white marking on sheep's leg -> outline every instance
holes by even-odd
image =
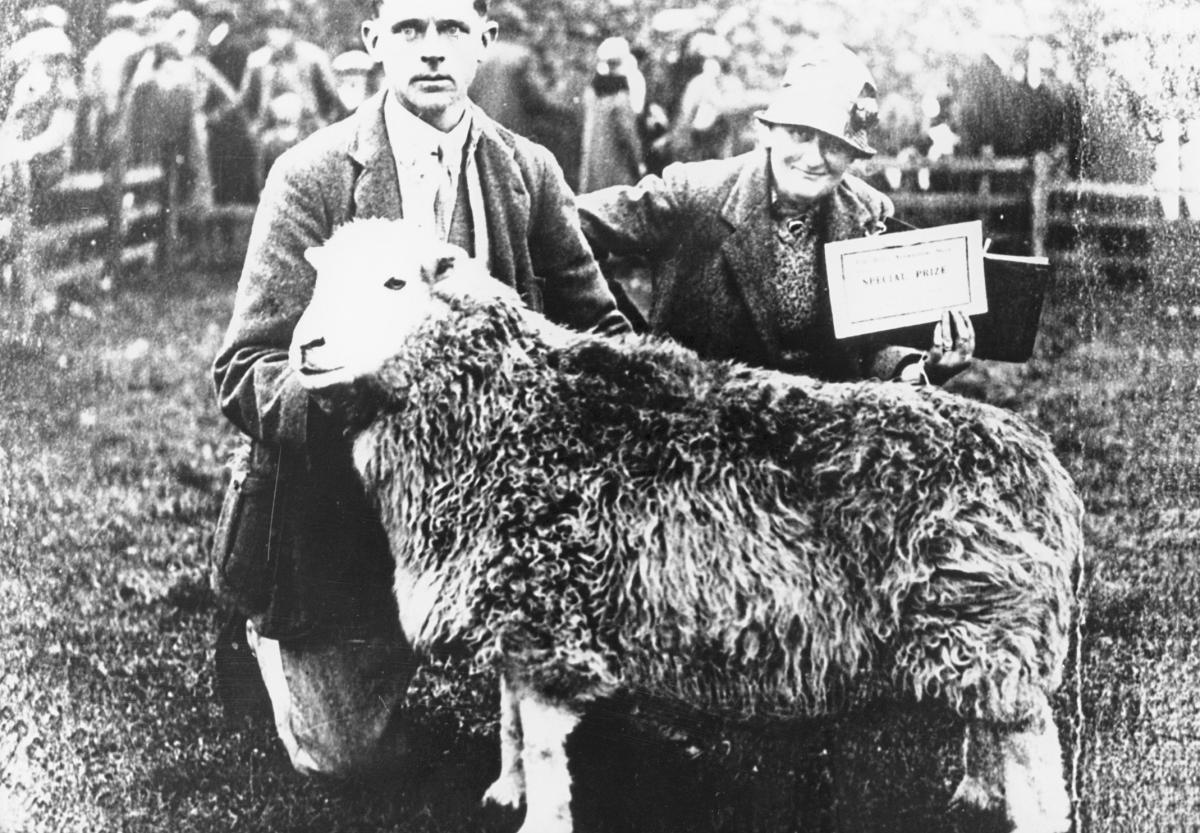
[[[483,801],[516,810],[523,801],[525,793],[525,779],[521,760],[523,743],[521,722],[519,710],[519,696],[508,674],[502,674],[500,682],[500,755],[501,761],[500,774],[483,796]]]
[[[1062,833],[1070,828],[1070,802],[1065,785],[1059,738],[1048,701],[1041,695],[1032,720],[1018,729],[974,724],[969,727],[964,747],[965,776],[954,796],[954,802],[984,811],[1003,812],[1014,833]]]
[[[1000,812],[1004,803],[1003,789],[1000,777],[1001,767],[1000,745],[996,731],[992,727],[973,721],[966,726],[963,742],[963,754],[964,776],[957,788],[951,802],[953,806],[984,812]]]
[[[1002,736],[1002,762],[1007,815],[1015,833],[1062,833],[1069,829],[1071,807],[1063,775],[1062,750],[1049,701],[1043,695],[1031,724]]]
[[[526,816],[519,833],[571,833],[573,826],[570,804],[571,796],[571,782],[566,751],[567,739],[579,721],[579,715],[568,707],[546,701],[527,691],[519,700],[519,713],[523,736],[522,761],[526,784]]]

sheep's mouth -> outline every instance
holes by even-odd
[[[319,367],[306,364],[300,367],[299,371],[302,376],[311,377],[336,372],[343,369],[345,365],[332,367]]]

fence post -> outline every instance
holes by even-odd
[[[123,150],[110,151],[113,155],[109,162],[102,167],[101,197],[107,223],[104,258],[104,272],[111,286],[116,287],[121,282],[122,254],[126,229],[124,220],[125,202],[124,196],[127,166]]]
[[[160,208],[162,223],[157,252],[157,264],[161,277],[169,278],[173,276],[178,252],[179,230],[179,183],[180,167],[178,155],[173,148],[163,155],[162,181],[160,187]]]
[[[994,168],[995,158],[994,146],[988,144],[981,147],[981,155],[986,165],[985,171],[981,176],[978,188],[979,204],[978,218],[986,229],[989,219],[989,205],[991,193],[991,180],[990,171]]]
[[[1033,175],[1030,195],[1031,205],[1031,239],[1033,256],[1046,257],[1046,238],[1048,231],[1048,215],[1049,183],[1052,167],[1051,157],[1045,151],[1039,151],[1034,156],[1032,161]]]

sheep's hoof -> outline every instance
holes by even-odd
[[[950,801],[949,808],[953,828],[963,833],[1006,833],[1010,827],[1005,821],[1004,803],[1002,797],[988,790],[980,780],[966,776],[959,785]]]
[[[1003,812],[1003,798],[988,790],[981,781],[967,775],[960,783],[950,801],[950,808],[956,811],[990,813]]]
[[[481,803],[486,806],[490,805],[517,811],[522,805],[524,798],[524,786],[520,778],[501,776],[485,792]]]

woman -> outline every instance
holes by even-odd
[[[758,117],[766,135],[761,147],[735,158],[668,166],[662,177],[648,176],[635,186],[615,187],[581,196],[578,201],[584,232],[597,253],[647,258],[654,272],[651,329],[675,339],[711,359],[727,359],[834,380],[874,378],[913,382],[946,380],[969,365],[975,336],[968,317],[955,311],[943,314],[928,352],[901,346],[870,336],[841,340],[834,338],[823,258],[823,243],[882,233],[893,208],[889,199],[846,171],[854,159],[874,155],[865,132],[878,116],[874,83],[868,69],[844,47],[821,46],[790,70],[783,87]]]
[[[584,116],[581,148],[582,152],[578,190],[583,193],[614,185],[632,184],[646,173],[637,124],[640,108],[634,101],[635,95],[644,103],[644,80],[636,92],[634,78],[641,78],[626,39],[614,36],[602,42],[597,50],[597,70],[584,94],[583,109]]]

